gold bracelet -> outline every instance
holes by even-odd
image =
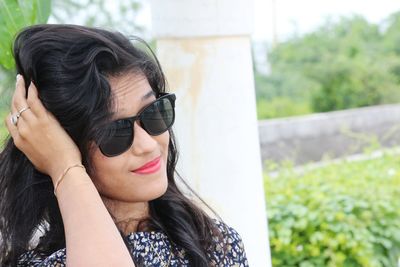
[[[57,198],[56,191],[57,189],[62,180],[65,176],[68,171],[72,168],[76,167],[80,167],[84,169],[86,168],[81,164],[76,164],[71,166],[70,166],[64,170],[63,174],[60,177],[55,184],[54,189],[54,194]]]

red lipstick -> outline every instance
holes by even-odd
[[[147,163],[139,168],[132,171],[133,172],[137,174],[149,174],[157,172],[160,169],[161,165],[161,156]]]

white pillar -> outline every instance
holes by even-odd
[[[175,127],[180,154],[178,170],[203,199],[215,209],[225,221],[239,232],[243,239],[250,266],[260,267],[271,266],[260,154],[250,40],[252,25],[253,2],[248,0],[152,0],[152,25],[153,33],[157,39],[157,54],[166,75],[170,90],[177,94],[177,119]]]

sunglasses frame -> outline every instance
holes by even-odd
[[[152,136],[156,136],[161,134],[167,131],[171,128],[174,123],[175,119],[175,105],[176,95],[173,93],[158,93],[157,96],[156,100],[155,100],[144,107],[139,111],[137,115],[130,117],[119,119],[111,122],[109,123],[114,123],[118,121],[129,121],[131,125],[132,129],[132,138],[130,142],[130,145],[123,151],[117,154],[111,154],[105,153],[101,147],[101,143],[99,146],[100,150],[102,154],[108,157],[113,157],[122,154],[128,150],[132,145],[134,137],[134,131],[133,129],[135,121],[139,120],[140,124],[140,128],[141,126],[146,132],[147,133]],[[169,127],[163,131],[157,134],[153,134],[148,132],[148,131],[141,121],[141,117],[144,111],[158,101],[165,99],[165,98],[169,100],[172,106],[173,114],[173,119]]]

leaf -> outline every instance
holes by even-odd
[[[0,38],[0,62],[6,69],[10,69],[14,67],[14,62],[12,58],[11,49],[12,40],[16,32],[24,25],[24,21],[23,16],[16,0],[0,0],[0,27],[1,31]]]
[[[24,23],[23,22],[23,16],[16,0],[0,0],[0,17],[4,18],[1,22],[5,24],[0,26],[6,26],[7,30],[10,32],[17,32]]]
[[[12,44],[16,34],[23,28],[27,26],[39,23],[44,23],[47,21],[50,14],[51,4],[51,0],[0,0],[0,64],[5,68],[10,70],[14,68],[15,63],[12,57]]]
[[[51,0],[34,0],[34,5],[36,8],[36,15],[37,13],[36,19],[36,23],[45,23],[47,22],[51,12]]]
[[[30,21],[34,21],[35,15],[33,5],[33,1],[22,0],[18,0],[18,4],[22,14],[23,14],[24,23],[23,24],[28,26]]]

